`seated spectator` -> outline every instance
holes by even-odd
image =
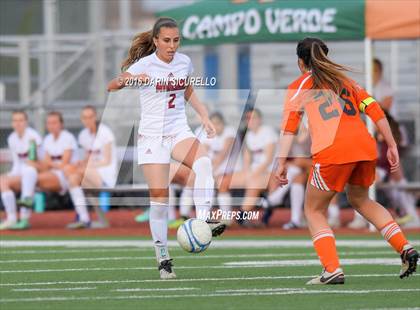
[[[98,123],[96,108],[89,105],[83,108],[81,112],[81,121],[84,127],[78,137],[78,142],[84,153],[83,159],[74,165],[67,165],[64,170],[66,177],[75,196],[79,197],[80,205],[75,206],[79,220],[68,225],[69,229],[85,228],[90,221],[82,187],[96,188],[101,187],[114,187],[117,179],[117,160],[115,136],[109,127],[102,123]]]
[[[6,211],[7,219],[0,224],[0,230],[11,229],[24,229],[29,228],[29,221],[31,212],[32,202],[31,198],[34,194],[34,190],[37,176],[37,172],[32,163],[37,160],[38,153],[42,140],[38,132],[28,126],[28,121],[27,114],[23,111],[19,110],[12,113],[12,125],[13,131],[7,139],[8,147],[12,154],[13,164],[10,172],[0,176],[0,182],[1,198]],[[19,222],[17,220],[17,205],[15,196],[20,192],[21,193],[19,204],[21,204]]]

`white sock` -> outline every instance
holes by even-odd
[[[169,205],[168,208],[168,221],[172,221],[176,220],[176,213],[175,206],[171,205]]]
[[[203,220],[205,220],[209,217],[209,213],[212,205],[212,201],[214,193],[214,180],[212,174],[212,167],[211,160],[207,157],[201,157],[195,161],[191,169],[195,172],[194,192],[193,197],[196,209],[196,218]]]
[[[37,171],[34,167],[30,166],[25,166],[22,171],[21,184],[22,189],[21,194],[21,198],[31,198],[34,196],[37,179],[38,175]]]
[[[290,191],[291,205],[291,221],[296,224],[300,225],[302,221],[303,205],[304,201],[305,189],[304,185],[299,183],[293,183],[292,182]]]
[[[189,218],[193,204],[193,189],[189,187],[184,187],[181,193],[180,198],[179,204],[180,206],[180,215],[183,217]]]
[[[75,207],[75,209],[79,217],[79,221],[87,223],[90,222],[89,212],[88,214],[86,199],[83,191],[81,187],[74,187],[69,190],[69,191],[72,201]]]
[[[169,193],[168,202],[168,221],[172,221],[176,219],[176,209],[175,211],[176,200],[175,191],[173,187],[171,186],[169,186],[168,193]]]
[[[158,261],[164,260],[169,258],[169,255],[167,247],[167,242],[168,226],[167,222],[168,218],[168,205],[164,203],[150,201],[150,215],[149,222],[151,233],[155,248],[156,253],[156,257]]]
[[[340,214],[340,210],[338,205],[336,204],[330,204],[328,208],[328,218],[331,219],[338,219]]]
[[[282,187],[279,186],[277,189],[268,195],[267,200],[270,206],[275,206],[281,204],[290,187],[290,183]]]
[[[29,220],[31,215],[32,211],[30,208],[22,207],[20,209],[20,220]]]
[[[219,192],[217,196],[217,199],[219,207],[222,211],[227,211],[225,212],[231,211],[232,205],[232,198],[230,193],[228,192]]]
[[[270,194],[267,198],[269,205],[273,206],[281,204],[290,187],[290,183],[282,187],[278,187],[275,191]],[[295,177],[297,175],[301,172],[301,169],[293,165],[289,165],[287,173],[287,178],[292,181]]]
[[[14,192],[9,190],[1,193],[1,197],[7,216],[7,221],[16,221],[17,219],[17,213],[16,200]]]

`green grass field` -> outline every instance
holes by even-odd
[[[339,248],[347,282],[344,286],[305,286],[305,282],[320,272],[318,261],[308,238],[226,239],[215,243],[205,253],[192,255],[183,251],[172,241],[171,254],[175,262],[177,280],[159,281],[152,250],[145,239],[138,242],[134,239],[58,239],[56,244],[53,239],[32,239],[31,243],[22,244],[23,239],[2,238],[0,252],[0,310],[25,309],[118,309],[265,309],[411,309],[420,307],[420,279],[418,275],[402,280],[398,279],[399,257],[379,238],[339,238]],[[420,236],[410,236],[418,248]]]

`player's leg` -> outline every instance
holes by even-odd
[[[177,162],[178,163],[171,163],[170,166],[169,179],[171,184],[176,184],[181,185],[183,189],[182,189],[179,201],[180,211],[180,219],[175,219],[169,223],[169,228],[176,228],[180,226],[186,219],[190,217],[191,210],[193,205],[193,196],[194,176],[194,172],[189,168],[181,163]],[[171,202],[171,190],[169,193],[169,199]]]
[[[420,227],[420,219],[417,213],[415,203],[415,199],[413,195],[403,190],[399,189],[394,189],[394,199],[397,205],[402,208],[406,215],[400,219],[400,224],[404,224],[404,227],[411,228],[416,228]],[[401,166],[396,172],[390,174],[390,184],[403,185],[407,183]]]
[[[17,175],[7,175],[5,174],[0,176],[0,185],[1,197],[3,204],[5,208],[6,216],[6,220],[0,223],[0,230],[12,228],[11,227],[16,224],[17,220],[17,210],[15,193],[21,191],[21,177]]]
[[[230,191],[229,185],[232,179],[233,173],[228,173],[230,174],[223,174],[216,176],[216,185],[218,189],[217,196],[217,202],[221,211],[225,212],[223,213],[230,212],[232,209],[232,197]],[[232,219],[230,218],[223,218],[222,220],[226,225],[230,225],[232,223]]]
[[[77,167],[73,165],[67,165],[63,170],[65,176],[68,182],[69,186],[69,193],[77,214],[78,216],[78,221],[68,224],[66,228],[73,229],[86,228],[90,227],[90,218],[87,206],[86,196],[85,198],[84,192],[81,186],[83,178],[84,178],[83,174],[78,171]]]
[[[21,169],[21,196],[17,204],[17,205],[21,207],[21,214],[24,218],[21,216],[20,220],[29,220],[30,214],[30,210],[33,206],[33,199],[35,192],[35,188],[38,176],[38,172],[36,168],[29,165],[23,165]]]
[[[344,284],[344,275],[340,265],[336,247],[334,234],[328,223],[327,216],[327,210],[332,198],[338,192],[343,191],[345,185],[350,177],[355,165],[352,163],[339,165],[315,163],[312,167],[309,177],[306,191],[304,211],[315,249],[324,268],[324,272],[318,277],[308,282],[307,284]]]
[[[169,164],[141,164],[142,170],[149,188],[150,204],[150,218],[149,223],[156,254],[156,258],[159,266],[160,276],[162,279],[175,278],[176,276],[172,269],[172,261],[169,254],[167,245],[168,225],[168,194]]]
[[[334,228],[339,227],[340,227],[340,211],[338,203],[338,195],[337,193],[332,199],[328,208],[328,222],[330,226]]]
[[[287,230],[296,229],[302,227],[303,209],[305,193],[305,186],[307,179],[307,173],[304,171],[302,171],[294,177],[291,182],[290,187],[290,195],[291,213],[291,217],[290,222],[283,225],[283,229]]]
[[[251,174],[246,178],[245,185],[245,191],[244,198],[242,202],[241,211],[249,211],[253,210],[258,203],[261,193],[267,189],[271,175],[267,172],[264,172],[260,174]]]
[[[336,193],[335,191],[327,191],[321,190],[309,183],[308,183],[306,191],[304,211],[308,223],[308,227],[311,234],[314,247],[325,271],[320,276],[313,279],[306,284],[344,284],[344,275],[341,269],[336,248],[335,237],[333,232],[328,224],[327,217],[327,209],[331,200]]]
[[[353,208],[361,214],[379,230],[387,242],[401,255],[402,261],[402,266],[400,274],[400,278],[407,277],[412,273],[416,271],[417,262],[419,255],[409,243],[398,225],[394,220],[391,215],[383,206],[369,198],[368,191],[368,187],[357,185],[349,185],[347,191],[349,201]]]
[[[208,158],[207,153],[203,146],[194,138],[187,138],[177,143],[172,150],[172,157],[193,170],[195,174],[194,189],[194,201],[196,208],[196,217],[205,220],[209,217],[209,212],[211,207],[214,193],[214,183],[211,160]]]

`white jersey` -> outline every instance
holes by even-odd
[[[386,97],[393,97],[394,93],[390,85],[383,79],[382,79],[377,82],[377,84],[373,86],[373,95],[376,100],[381,104]],[[395,102],[393,102],[390,108],[389,112],[391,116],[396,117],[397,115],[397,110]],[[392,100],[395,101],[395,98]]]
[[[251,154],[251,170],[253,170],[263,163],[266,159],[265,151],[267,146],[271,144],[275,144],[277,141],[277,135],[272,127],[264,125],[258,129],[256,133],[250,130],[247,131],[245,139],[246,146]],[[271,170],[272,163],[268,168]]]
[[[186,79],[192,74],[193,70],[192,62],[188,56],[180,53],[175,53],[173,60],[168,64],[158,58],[156,52],[139,60],[128,68],[127,72],[133,75],[143,74],[147,74],[151,80],[149,84],[140,87],[141,118],[139,128],[139,134],[150,136],[165,136],[174,135],[188,127],[185,111],[185,103],[184,96]]]
[[[72,152],[72,156],[69,163],[73,163],[77,161],[77,143],[75,137],[70,132],[66,130],[62,130],[56,140],[53,135],[49,134],[44,138],[43,145],[43,151],[51,157],[54,162],[60,162],[65,151],[70,149]]]
[[[34,140],[38,148],[41,147],[42,139],[38,132],[32,128],[27,127],[24,132],[21,138],[15,131],[10,134],[8,138],[8,146],[12,154],[13,164],[12,169],[10,173],[14,175],[19,173],[21,166],[25,164],[26,160],[28,160],[30,142]]]
[[[209,149],[209,157],[213,160],[215,156],[223,150],[226,140],[230,138],[234,139],[236,135],[234,128],[230,126],[226,126],[221,134],[217,135],[213,138],[207,138],[207,134],[203,127],[199,126],[195,131],[195,134],[198,138],[201,143],[207,145]],[[229,158],[229,152],[224,160],[215,171],[215,175],[225,174],[232,172],[232,169],[227,169],[228,160]]]
[[[103,124],[100,124],[97,130],[97,133],[95,134],[91,132],[86,128],[82,130],[79,134],[78,138],[78,142],[84,151],[86,158],[89,154],[94,162],[98,162],[104,160],[104,148],[106,144],[111,144],[111,161],[108,165],[98,168],[98,171],[105,185],[113,187],[115,185],[117,177],[117,157],[115,137],[113,133],[109,127]]]

